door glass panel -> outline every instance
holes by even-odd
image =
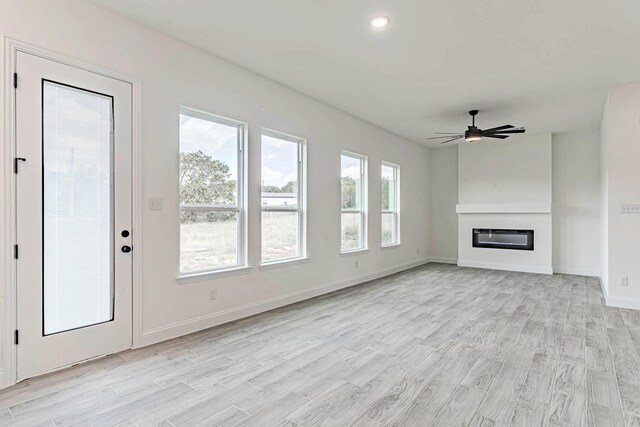
[[[43,272],[43,336],[113,320],[113,259],[112,134],[112,115],[113,101],[111,97],[43,80]]]

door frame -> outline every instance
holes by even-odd
[[[0,233],[0,261],[0,271],[4,270],[4,291],[4,332],[4,350],[2,372],[0,372],[0,389],[17,383],[17,346],[14,340],[14,332],[17,326],[17,297],[16,264],[13,254],[13,246],[16,242],[16,176],[13,171],[13,160],[16,154],[16,93],[13,86],[13,76],[16,69],[17,53],[21,52],[125,82],[132,86],[132,222],[132,245],[135,249],[132,253],[132,332],[133,348],[141,346],[142,330],[142,217],[141,136],[141,79],[132,76],[81,61],[17,40],[4,36],[5,69],[4,74],[4,117],[0,117],[4,122],[4,149],[0,151],[0,162],[4,170],[3,183],[0,187],[0,200],[4,207],[4,212],[0,211],[0,218],[4,217],[2,225],[4,233]]]

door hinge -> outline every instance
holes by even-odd
[[[14,159],[14,173],[17,174],[18,172],[18,164],[20,161],[25,162],[26,162],[26,158],[24,158],[18,157]]]
[[[13,87],[17,89],[18,87],[18,75],[19,74],[15,73],[13,75]]]
[[[15,246],[14,244],[14,258],[17,259],[18,259],[19,252],[17,243]]]
[[[15,330],[14,335],[14,342],[17,346],[19,343],[19,331],[17,330]]]

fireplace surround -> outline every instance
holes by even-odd
[[[501,141],[487,141],[480,144],[459,144],[458,149],[458,203],[455,208],[458,215],[458,266],[547,274],[553,274],[553,216],[551,203],[553,198],[552,185],[552,135],[547,133],[514,137],[506,144]],[[502,239],[506,236],[495,234],[496,229],[511,230],[531,230],[535,236],[518,236],[517,239],[535,237],[534,247],[529,245],[516,249],[509,245],[508,249],[495,247],[496,236]],[[473,244],[473,228],[493,230],[494,241],[480,240],[482,247]]]

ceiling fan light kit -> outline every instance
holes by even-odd
[[[472,125],[463,133],[448,133],[436,132],[436,134],[441,134],[445,136],[439,136],[428,138],[429,140],[438,139],[447,139],[440,144],[444,144],[464,138],[464,140],[470,143],[482,140],[484,138],[506,139],[513,134],[518,134],[525,133],[525,130],[522,126],[517,128],[512,125],[504,125],[484,130],[475,126],[475,117],[479,111],[477,110],[470,110],[469,114],[472,118]]]

